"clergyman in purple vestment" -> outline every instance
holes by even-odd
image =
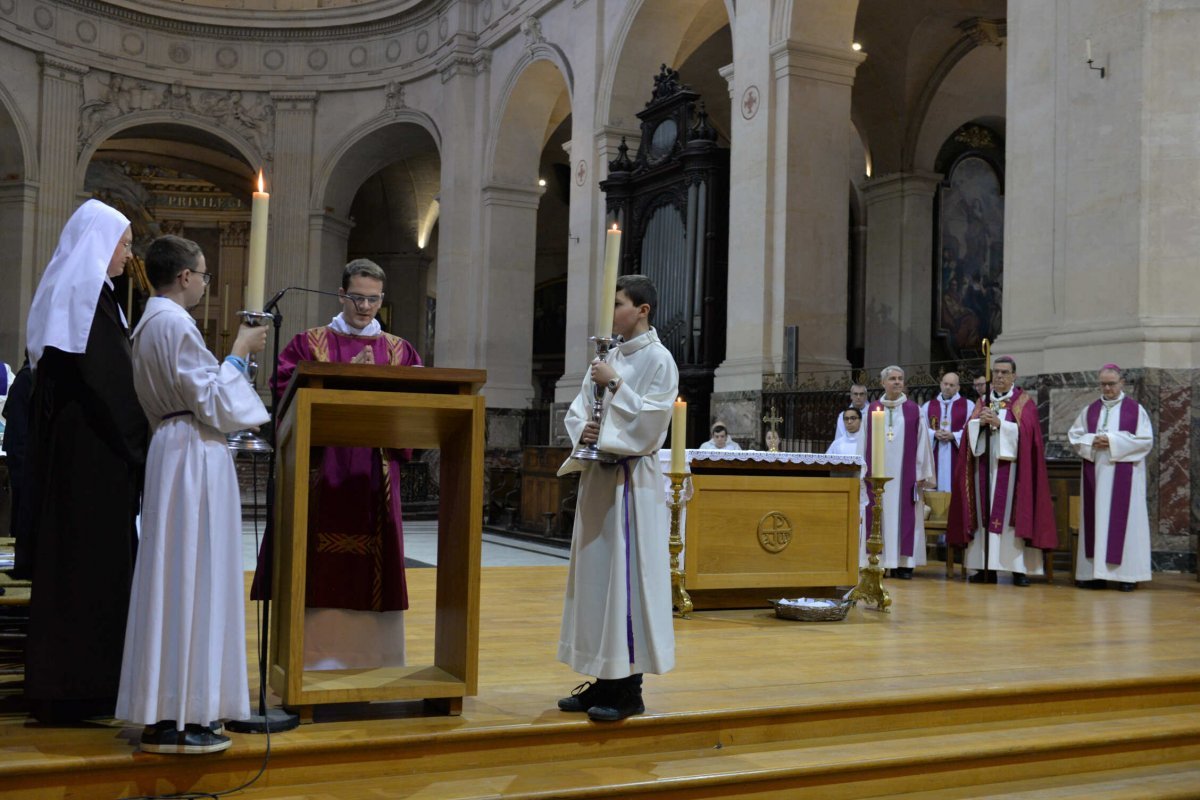
[[[402,462],[409,458],[408,451],[360,447],[325,447],[313,462],[319,465],[311,493],[307,555],[304,649],[306,669],[338,669],[404,665],[403,612],[408,606],[405,576],[400,483]],[[383,302],[384,272],[368,259],[357,259],[346,265],[340,290],[342,310],[328,325],[298,333],[280,355],[277,394],[285,389],[298,363],[305,361],[421,367],[421,359],[409,341],[382,331],[376,316]]]
[[[1146,496],[1146,458],[1153,446],[1153,431],[1148,413],[1135,400],[1124,393],[1124,381],[1119,367],[1109,363],[1098,372],[1102,396],[1080,412],[1068,434],[1070,443],[1082,459],[1080,539],[1076,564],[1076,581],[1082,588],[1105,588],[1107,581],[1115,581],[1121,591],[1132,591],[1138,582],[1151,580],[1151,542]]]

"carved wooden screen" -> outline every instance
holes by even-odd
[[[680,82],[679,73],[663,65],[654,80],[652,97],[638,116],[641,121],[641,146],[632,160],[623,140],[617,158],[609,164],[609,178],[602,183],[610,222],[618,222],[623,228],[621,274],[643,274],[651,278],[659,291],[659,304],[653,324],[680,367],[680,393],[690,404],[688,442],[692,447],[707,439],[714,371],[725,358],[729,152],[718,147],[716,131],[710,126],[699,94]]]

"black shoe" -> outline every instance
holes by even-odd
[[[911,580],[913,577],[913,568],[896,568],[894,571],[894,577],[901,580]]]
[[[1014,586],[1022,587],[1026,587],[1030,586],[1030,580],[1025,573],[1013,573],[1012,578]]]
[[[979,584],[983,583],[996,584],[998,581],[998,575],[994,570],[987,573],[981,570],[968,578],[968,582]]]
[[[174,721],[164,721],[145,728],[141,736],[140,745],[143,752],[159,754],[205,754],[218,752],[228,749],[232,744],[230,738],[215,733],[207,727],[197,724],[187,724],[183,732],[176,730]]]
[[[1107,587],[1107,581],[1102,579],[1093,579],[1095,580],[1076,581],[1076,585],[1078,588],[1090,590],[1105,590]]]
[[[1117,587],[1119,591],[1124,592],[1130,592],[1134,591],[1136,587],[1136,583],[1132,582],[1120,582]]]
[[[566,712],[587,712],[591,707],[605,703],[613,687],[619,681],[598,679],[594,682],[584,682],[573,689],[571,695],[558,700],[557,705],[560,710]]]
[[[602,704],[595,705],[588,709],[589,720],[598,721],[618,721],[633,715],[644,713],[645,709],[642,697],[642,674],[635,674],[619,681],[613,681],[617,685],[613,689],[609,698]]]

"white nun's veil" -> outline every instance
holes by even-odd
[[[92,199],[84,203],[71,217],[62,231],[58,245],[40,281],[32,302],[27,325],[27,344],[31,365],[35,369],[45,349],[50,346],[69,353],[83,353],[86,348],[102,285],[107,281],[107,271],[114,252],[130,222],[123,214],[102,202]]]

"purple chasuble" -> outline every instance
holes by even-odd
[[[955,433],[962,431],[967,421],[967,399],[960,395],[950,405],[950,432]],[[932,448],[934,476],[938,475],[940,454],[940,442],[936,442]],[[959,454],[959,448],[952,445],[951,450],[951,477],[956,473]],[[939,395],[929,402],[927,409],[927,415],[941,408],[941,399]],[[927,421],[931,429],[936,430],[940,429],[941,419],[935,415],[929,415]]]
[[[900,536],[900,554],[905,557],[913,557],[915,537],[915,505],[919,496],[916,486],[915,469],[917,437],[924,434],[920,427],[920,409],[913,401],[905,401],[902,405],[904,432],[904,448],[899,486]],[[871,446],[872,432],[870,412],[877,409],[888,411],[878,400],[868,406],[865,445],[866,475],[873,475]],[[866,511],[866,531],[871,531],[873,523],[873,503],[868,503]]]
[[[1132,480],[1134,463],[1129,462],[1114,463],[1115,472],[1113,483],[1107,536],[1106,563],[1114,565],[1121,565],[1128,517],[1131,501]],[[1095,540],[1095,502],[1096,482],[1094,461],[1085,459],[1083,463],[1083,504],[1086,557],[1094,560]],[[1126,395],[1120,404],[1119,431],[1135,434],[1138,422],[1138,403]],[[1103,403],[1101,399],[1090,405],[1086,413],[1086,428],[1089,433],[1096,434]]]
[[[987,529],[990,533],[1002,534],[1005,526],[1004,514],[1007,508],[1007,500],[1012,464],[1011,460],[998,461],[995,490],[991,495],[992,499]],[[977,459],[977,485],[981,494],[988,490],[990,475],[990,457],[986,459]],[[1023,390],[1015,387],[1007,401],[1001,401],[1001,410],[1012,409]],[[1008,524],[1015,527],[1016,502],[1015,497]],[[1020,424],[1010,410],[1008,416],[1012,422]],[[989,430],[985,435],[992,436]],[[990,442],[988,451],[990,454]]]

